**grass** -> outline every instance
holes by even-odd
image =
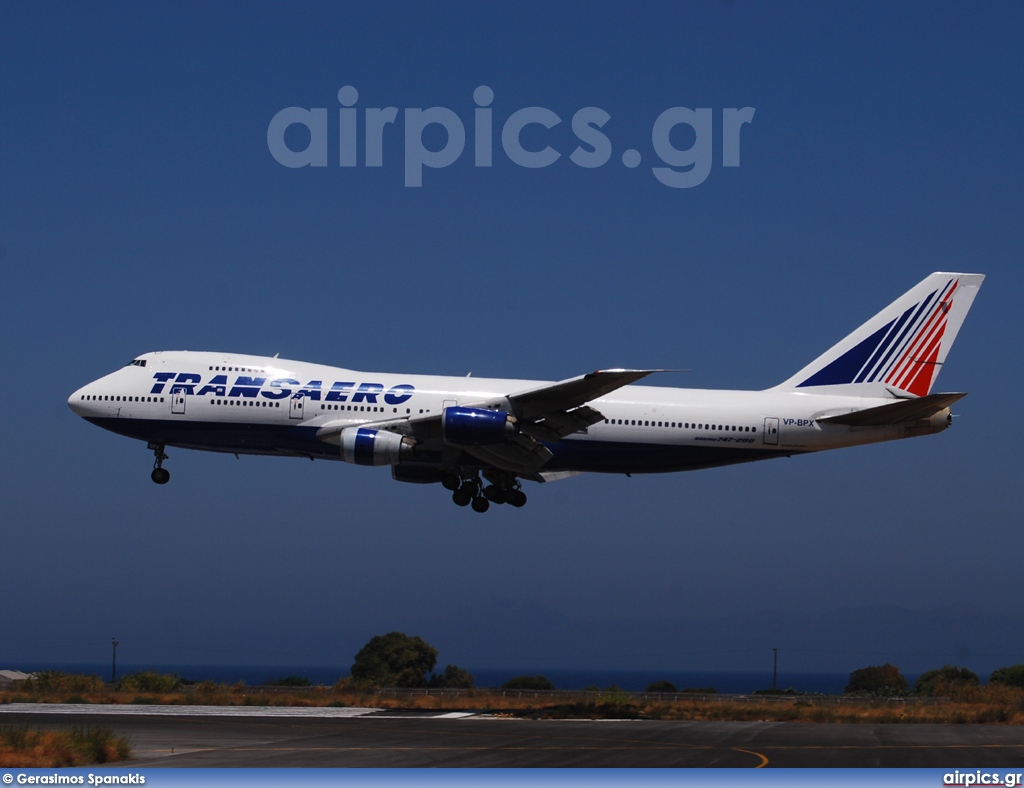
[[[725,696],[631,693],[612,688],[595,692],[558,691],[536,692],[485,689],[463,690],[356,690],[343,680],[332,687],[265,688],[202,682],[165,692],[122,691],[97,682],[51,676],[45,686],[32,684],[0,694],[0,703],[19,702],[61,703],[70,702],[139,704],[315,707],[320,706],[349,706],[447,711],[484,711],[536,718],[598,718],[736,721],[775,721],[853,723],[915,723],[1024,724],[1024,689],[1000,685],[953,688],[946,699],[920,698],[881,699],[799,695]]]
[[[103,728],[77,728],[59,731],[38,731],[25,726],[1,726],[0,731],[0,767],[48,768],[110,763],[130,758],[131,748],[127,739],[115,736],[110,730]]]
[[[1024,714],[999,705],[981,704],[898,702],[877,701],[863,704],[845,705],[827,701],[806,701],[799,702],[763,704],[746,702],[704,701],[640,704],[631,704],[621,707],[605,707],[582,704],[552,709],[550,713],[537,716],[568,717],[572,716],[707,721],[765,721],[833,723],[996,723],[1024,724]]]

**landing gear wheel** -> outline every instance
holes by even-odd
[[[527,495],[520,490],[513,490],[508,492],[508,503],[517,508],[524,506],[527,500]]]
[[[472,499],[472,506],[473,510],[479,513],[483,513],[489,510],[490,503],[487,498],[481,496]]]
[[[448,472],[442,475],[441,482],[444,488],[454,492],[460,488],[461,480],[457,474]]]
[[[506,503],[509,499],[509,492],[496,485],[489,485],[483,489],[483,493],[486,499],[496,504],[501,504]]]
[[[154,467],[151,476],[152,481],[158,484],[166,484],[170,478],[170,473],[162,468],[162,464],[164,460],[168,459],[168,455],[164,453],[164,444],[160,443],[149,443],[148,448],[153,450],[155,458],[154,463]]]
[[[470,504],[470,502],[474,500],[470,490],[466,489],[466,487],[461,487],[453,493],[452,498],[453,502],[460,506],[466,506]]]

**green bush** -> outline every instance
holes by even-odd
[[[887,663],[880,666],[869,666],[851,672],[849,682],[844,689],[844,694],[884,697],[902,696],[909,693],[909,684],[896,666]]]
[[[989,678],[989,683],[1006,685],[1024,688],[1024,664],[1019,664],[1001,668],[994,671]]]
[[[942,668],[926,671],[919,676],[914,686],[914,693],[923,696],[933,696],[948,695],[952,690],[963,687],[980,685],[979,677],[967,668],[947,665]]]
[[[652,693],[674,693],[678,692],[677,687],[672,682],[665,680],[655,681],[647,686],[645,692]]]
[[[442,673],[433,675],[428,683],[430,687],[461,689],[473,689],[475,682],[474,677],[466,670],[454,665],[447,665]]]
[[[124,737],[116,737],[111,730],[103,728],[76,728],[69,732],[71,747],[82,756],[87,762],[99,764],[116,761],[125,760],[129,757],[131,748],[129,743]]]
[[[374,636],[357,654],[350,672],[355,685],[365,687],[424,687],[427,683],[427,675],[436,666],[437,650],[417,636],[409,636],[400,632],[392,632],[386,635]]]

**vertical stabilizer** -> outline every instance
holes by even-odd
[[[949,273],[938,272],[932,274],[775,389],[861,396],[924,396],[929,393],[984,278],[981,274]]]

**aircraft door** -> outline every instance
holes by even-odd
[[[185,414],[186,410],[186,393],[182,391],[173,390],[170,395],[171,401],[171,413],[181,415]]]
[[[766,445],[778,445],[779,441],[779,418],[775,417],[767,417],[764,421],[764,426],[763,443]]]
[[[289,415],[290,419],[300,420],[304,418],[305,410],[307,399],[304,395],[291,398],[289,406]]]

